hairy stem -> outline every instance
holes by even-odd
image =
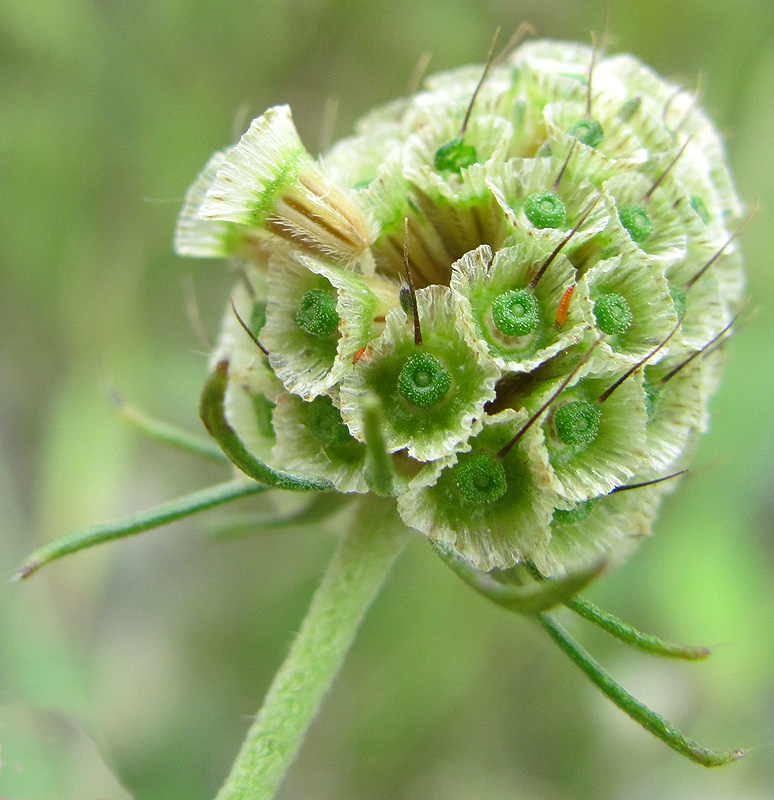
[[[354,638],[362,619],[406,541],[406,532],[398,523],[390,503],[371,496],[363,499],[352,527],[342,540],[313,599],[308,612],[284,662],[277,673],[260,710],[248,733],[227,780],[217,796],[217,800],[267,800],[272,797],[295,756],[325,694],[335,677]]]

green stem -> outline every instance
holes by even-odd
[[[235,479],[182,497],[133,516],[72,533],[57,539],[34,551],[16,575],[17,580],[27,578],[43,566],[64,556],[106,542],[140,533],[237,499],[268,491],[265,486],[241,479]]]
[[[617,706],[639,724],[676,751],[693,761],[707,767],[720,766],[738,760],[744,755],[741,750],[725,751],[714,751],[706,749],[686,737],[668,721],[637,700],[620,685],[548,615],[542,614],[537,616],[538,621],[557,645],[594,684]]]
[[[652,635],[643,633],[614,615],[601,609],[591,602],[580,597],[574,597],[565,601],[565,605],[576,614],[596,625],[619,640],[644,652],[659,656],[687,660],[704,660],[711,654],[711,649],[704,647],[694,647],[666,641]]]
[[[395,520],[394,504],[370,496],[364,498],[351,530],[343,538],[312,601],[308,612],[284,662],[275,677],[258,715],[250,728],[229,776],[217,796],[217,800],[270,800],[296,754],[323,698],[339,669],[366,612],[407,538],[405,531]]]

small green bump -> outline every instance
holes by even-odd
[[[645,207],[641,205],[629,205],[621,208],[618,213],[621,223],[629,233],[633,241],[639,244],[644,242],[652,235],[654,228],[649,216]]]
[[[594,305],[594,313],[598,327],[604,334],[613,335],[623,333],[632,325],[633,315],[625,298],[618,294],[604,294],[597,299]]]
[[[434,160],[436,170],[440,172],[450,171],[459,174],[463,168],[466,168],[477,162],[478,157],[475,148],[471,145],[465,145],[462,137],[455,137],[454,139],[438,148],[435,153]]]
[[[561,406],[554,414],[554,424],[557,436],[564,443],[570,445],[588,444],[597,437],[601,416],[600,408],[586,401],[571,401]]]
[[[603,130],[601,125],[598,121],[591,118],[586,118],[574,124],[568,132],[570,136],[576,137],[580,143],[596,149],[603,139]]]
[[[678,318],[682,318],[686,312],[687,304],[687,294],[684,288],[676,287],[670,287],[669,292],[675,308]]]
[[[532,194],[527,198],[524,207],[525,214],[529,220],[535,227],[541,229],[563,227],[566,223],[566,210],[562,201],[555,192],[549,191]]]
[[[690,198],[690,204],[692,208],[700,218],[705,225],[709,223],[711,217],[705,203],[702,198],[696,195],[692,195]]]
[[[334,406],[330,397],[324,396],[319,396],[310,402],[308,424],[309,429],[324,447],[344,445],[352,438],[347,427],[343,422],[339,410]]]
[[[453,469],[453,475],[460,493],[462,497],[467,504],[481,507],[490,505],[504,496],[507,490],[507,481],[504,467],[496,457],[486,453],[480,453],[468,457],[458,463]]]
[[[640,107],[643,99],[639,96],[636,96],[626,101],[621,107],[618,114],[619,119],[624,122],[629,122],[634,115],[636,114]]]
[[[413,317],[413,306],[411,292],[408,286],[402,286],[399,292],[399,302],[402,309],[409,317]]]
[[[448,392],[451,386],[451,376],[438,359],[428,353],[420,352],[410,356],[402,368],[398,378],[398,390],[402,397],[410,403],[421,408],[428,408],[440,402]]]
[[[532,332],[538,324],[539,318],[539,309],[537,300],[533,292],[527,289],[507,291],[501,294],[494,300],[492,307],[492,317],[495,326],[500,333],[506,336],[524,336]]]
[[[330,336],[337,330],[339,322],[339,316],[336,310],[336,297],[330,292],[319,289],[313,289],[306,292],[301,301],[299,309],[296,315],[296,322],[306,333],[318,338],[324,338]]]
[[[598,499],[594,498],[579,502],[570,510],[555,509],[553,513],[553,523],[557,525],[569,525],[578,523],[588,518]]]
[[[651,417],[655,411],[656,404],[660,390],[659,384],[655,384],[647,381],[643,384],[645,395],[645,405],[648,417]]]

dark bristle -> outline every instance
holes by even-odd
[[[636,489],[658,484],[678,477],[688,472],[688,469],[684,469],[669,475],[647,481],[620,486],[613,489],[608,494],[612,494],[627,490]]]
[[[691,136],[684,143],[677,154],[662,173],[657,177],[650,188],[643,197],[643,202],[648,203],[653,193],[660,185],[682,156],[693,137]]]
[[[459,136],[464,137],[476,99],[491,67],[494,60],[494,54],[500,31],[500,27],[498,27],[495,32],[484,69],[481,77],[473,93],[460,129]]]
[[[231,303],[231,307],[234,314],[240,325],[247,334],[264,355],[269,356],[269,353],[263,345],[259,341],[257,337],[241,317],[238,312],[232,298]]]
[[[404,258],[404,267],[411,299],[411,303],[413,315],[415,345],[419,347],[422,343],[422,337],[415,289],[410,269],[409,260],[409,222],[407,216],[404,220],[404,248],[403,252]]]

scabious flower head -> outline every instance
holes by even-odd
[[[494,63],[476,94],[483,67],[466,67],[429,78],[424,90],[366,115],[353,134],[316,159],[303,147],[287,106],[274,107],[257,119],[234,147],[214,155],[190,190],[175,235],[179,254],[233,259],[240,274],[212,365],[229,366],[224,405],[226,421],[250,455],[283,474],[290,473],[346,493],[386,492],[373,478],[369,436],[374,417],[391,472],[387,487],[404,522],[484,571],[530,564],[546,576],[559,576],[626,554],[651,528],[662,495],[674,484],[658,480],[683,469],[697,435],[707,428],[707,405],[722,363],[715,351],[738,311],[744,281],[735,234],[742,212],[715,128],[693,100],[629,56],[600,57],[586,46],[540,41],[526,44]]]

